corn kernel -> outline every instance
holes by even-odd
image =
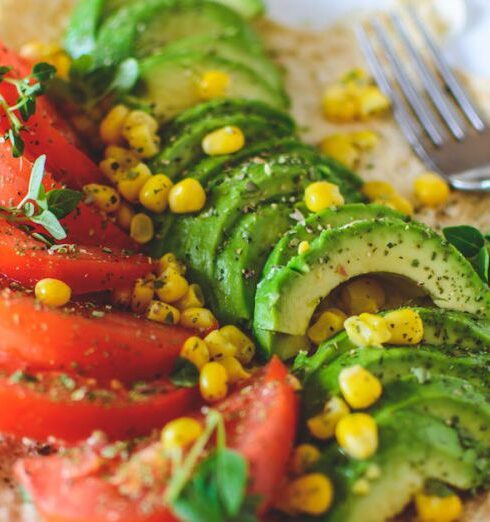
[[[209,351],[207,346],[205,342],[199,337],[194,336],[189,338],[188,338],[181,349],[180,356],[188,360],[194,364],[200,370],[205,364],[209,362],[210,358]]]
[[[299,444],[294,450],[291,458],[290,465],[291,470],[293,474],[298,475],[302,475],[310,469],[320,458],[321,454],[318,448],[311,444]]]
[[[154,282],[152,278],[146,279],[138,279],[135,283],[132,294],[131,303],[131,308],[133,312],[138,313],[144,313],[148,308],[153,298],[154,294]]]
[[[120,196],[114,188],[107,186],[93,183],[84,186],[83,189],[85,193],[94,204],[101,210],[107,213],[112,213],[117,211],[121,203]]]
[[[60,280],[51,278],[46,278],[38,281],[35,286],[35,297],[41,303],[51,307],[61,307],[65,305],[70,301],[72,292],[70,287],[67,284]]]
[[[178,323],[180,319],[180,311],[174,307],[166,303],[159,301],[151,301],[147,314],[147,318],[153,321],[158,322],[169,325],[173,325]]]
[[[170,190],[168,198],[169,207],[171,212],[179,214],[197,212],[203,209],[206,203],[206,194],[204,189],[198,180],[191,178],[186,178],[173,186]]]
[[[335,431],[336,438],[339,445],[347,455],[354,459],[363,460],[373,456],[378,447],[378,430],[376,422],[372,416],[364,413],[352,413],[340,419],[337,425]]]
[[[171,180],[165,175],[161,174],[157,174],[148,179],[140,190],[139,197],[140,203],[147,209],[156,213],[162,213],[167,208],[169,193],[172,186]]]
[[[182,275],[185,275],[186,271],[186,266],[172,253],[166,253],[160,258],[160,262],[159,271],[161,273],[165,272],[168,268],[172,268]]]
[[[430,207],[436,207],[444,205],[448,200],[450,193],[448,182],[435,173],[429,172],[420,176],[415,180],[414,185],[415,195],[417,199],[422,205]]]
[[[135,212],[131,206],[125,202],[121,202],[116,214],[116,221],[119,226],[124,230],[129,231],[131,226],[131,222],[135,214]]]
[[[227,373],[229,381],[232,384],[245,380],[249,379],[251,376],[251,374],[245,370],[240,362],[236,357],[230,356],[226,356],[218,360],[218,361],[225,369]]]
[[[366,277],[360,277],[344,285],[341,290],[341,301],[343,307],[349,315],[357,315],[364,312],[369,313],[376,313],[382,308],[385,303],[386,297],[383,287],[374,279]]]
[[[406,198],[398,194],[395,194],[388,198],[381,200],[377,200],[373,202],[384,205],[389,207],[410,217],[414,212],[413,206],[410,201]]]
[[[345,401],[342,398],[334,396],[329,399],[325,404],[323,411],[308,420],[307,425],[308,429],[313,436],[321,440],[325,440],[334,436],[336,426],[341,419],[350,413],[349,407]]]
[[[383,200],[388,199],[396,194],[394,187],[390,183],[383,181],[369,181],[365,182],[362,188],[362,192],[370,201]]]
[[[149,129],[147,125],[142,124],[131,127],[125,127],[124,132],[124,136],[132,150],[142,158],[151,158],[159,152],[160,138]]]
[[[335,308],[331,308],[322,313],[314,324],[308,329],[307,334],[309,338],[314,344],[318,345],[335,334],[343,329],[344,322],[347,318],[346,314],[340,310]]]
[[[143,125],[147,127],[152,134],[157,133],[159,126],[157,120],[147,112],[139,110],[132,110],[126,119],[125,124],[125,129],[126,131],[134,127],[141,125]]]
[[[118,185],[117,185],[119,193],[129,202],[138,202],[140,191],[148,180],[151,179],[152,174],[148,166],[143,163],[140,163],[127,171],[122,172],[118,180]]]
[[[228,376],[225,368],[220,364],[216,362],[209,362],[202,367],[199,380],[199,386],[202,397],[209,402],[215,402],[225,398],[228,392]]]
[[[325,117],[329,120],[335,122],[349,122],[355,120],[359,111],[359,105],[357,100],[348,93],[344,86],[339,85],[335,85],[328,88],[325,93],[323,99],[323,109]]]
[[[243,364],[248,364],[254,357],[256,350],[255,344],[250,338],[234,325],[227,325],[219,329],[220,335],[236,347],[236,358]]]
[[[372,405],[378,400],[382,393],[382,385],[379,379],[360,365],[356,365],[351,367],[342,369],[338,377],[340,389],[344,398],[350,407],[357,409],[367,408]]]
[[[344,204],[344,199],[340,192],[339,188],[337,185],[324,181],[318,181],[306,186],[304,200],[307,207],[311,212],[319,212],[333,206],[339,206]]]
[[[380,466],[374,463],[368,466],[365,473],[365,477],[370,480],[375,480],[381,477],[381,470]]]
[[[119,180],[122,175],[123,170],[121,172],[120,164],[113,158],[106,158],[99,163],[99,167],[102,172],[112,183],[116,184]]]
[[[367,151],[373,149],[377,145],[379,141],[379,135],[375,132],[370,130],[364,129],[366,130],[357,131],[350,133],[351,140],[360,150]]]
[[[182,449],[188,447],[196,441],[203,434],[203,428],[200,422],[194,418],[186,417],[181,417],[170,422],[164,427],[161,433],[161,440],[164,450]]]
[[[231,77],[225,72],[215,70],[211,70],[205,72],[200,79],[198,86],[198,95],[203,100],[209,100],[215,98],[226,96],[231,83]]]
[[[287,485],[281,496],[285,504],[285,511],[291,514],[299,514],[301,513],[309,515],[318,516],[326,513],[332,504],[333,496],[333,487],[329,478],[323,474],[319,473],[311,473],[295,479]]]
[[[130,308],[131,304],[133,292],[133,288],[129,287],[121,287],[115,288],[112,292],[112,298],[111,300],[114,305],[120,308]]]
[[[419,313],[417,311],[409,309],[400,309],[387,313],[384,317],[386,323],[391,333],[390,343],[398,345],[413,345],[418,344],[422,341],[424,334],[424,325]]]
[[[202,290],[199,285],[195,284],[191,284],[188,289],[184,296],[174,303],[175,306],[181,310],[184,310],[190,308],[201,308],[204,306],[205,302]]]
[[[301,241],[298,246],[298,254],[300,255],[306,252],[310,249],[310,245],[308,241]]]
[[[359,67],[355,67],[344,74],[340,79],[341,83],[348,85],[348,84],[363,85],[369,84],[370,79],[368,75],[367,71]]]
[[[153,222],[150,217],[142,213],[138,213],[132,218],[130,228],[130,237],[135,241],[140,244],[145,244],[152,240],[154,236],[154,227]]]
[[[443,497],[419,493],[415,495],[415,505],[420,522],[453,522],[460,518],[463,511],[463,505],[461,499],[456,495],[450,495]]]
[[[170,267],[165,270],[165,271],[155,282],[155,289],[159,299],[167,303],[173,303],[179,300],[187,293],[189,286],[187,280],[174,269]]]
[[[242,149],[245,145],[245,136],[241,130],[241,129],[235,126],[226,126],[212,132],[205,136],[202,142],[202,148],[205,153],[210,156],[214,156],[232,154]]]
[[[213,360],[217,360],[222,359],[225,357],[234,357],[237,353],[237,347],[226,339],[219,330],[212,330],[204,339],[209,351],[210,357]]]
[[[205,332],[210,330],[216,327],[218,323],[216,319],[210,310],[204,308],[198,307],[194,307],[183,310],[181,314],[181,325],[187,328],[190,328]]]
[[[360,478],[362,479],[358,479],[353,485],[352,488],[352,492],[357,495],[366,495],[369,493],[370,489],[370,485],[369,481],[364,478]]]
[[[389,109],[391,104],[389,98],[386,97],[376,85],[368,85],[363,87],[358,99],[359,113],[360,117],[364,119],[384,112]]]
[[[40,59],[48,57],[60,51],[61,51],[61,47],[55,43],[48,43],[40,41],[31,41],[22,45],[19,51],[20,56],[28,60],[33,61],[39,61]]]
[[[351,342],[359,347],[378,347],[390,341],[391,337],[391,333],[383,317],[366,313],[363,313],[358,316],[349,317],[344,323],[344,327]]]
[[[127,170],[138,165],[140,161],[137,155],[132,151],[128,149],[114,145],[110,145],[105,149],[104,154],[104,158],[111,158],[118,163],[118,168],[123,171]]]
[[[321,143],[320,148],[322,153],[335,159],[350,168],[354,168],[358,165],[361,156],[358,148],[354,144],[349,135],[345,134],[334,134],[324,138]]]
[[[126,106],[120,104],[112,108],[102,121],[100,125],[100,135],[104,143],[115,145],[121,143],[123,128],[130,111]]]

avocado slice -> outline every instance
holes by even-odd
[[[163,51],[159,53],[144,59],[140,63],[140,79],[133,93],[138,102],[151,108],[159,122],[167,120],[189,107],[195,105],[201,101],[197,92],[196,85],[203,73],[210,70],[219,70],[227,73],[231,79],[230,85],[226,97],[233,98],[235,97],[261,101],[279,109],[287,108],[288,103],[283,94],[272,88],[251,69],[245,66],[211,54],[195,52],[181,53],[167,53]]]
[[[419,224],[383,218],[376,220],[359,221],[335,229],[322,231],[306,253],[293,257],[286,266],[271,271],[259,284],[256,297],[254,328],[295,335],[304,335],[317,305],[337,286],[353,277],[363,274],[381,272],[402,276],[414,282],[425,291],[438,307],[471,313],[488,318],[490,314],[490,289],[485,285],[466,258],[431,229]]]
[[[294,127],[282,124],[282,120],[266,119],[260,116],[236,113],[230,115],[205,118],[192,124],[187,125],[180,133],[167,138],[167,144],[153,160],[150,165],[153,172],[163,172],[172,179],[182,177],[187,168],[201,159],[207,157],[202,148],[202,141],[206,135],[215,130],[227,126],[238,126],[244,134],[246,142],[256,140],[266,139],[275,136],[290,136],[294,131]]]
[[[85,0],[77,2],[70,18],[64,40],[64,47],[71,57],[75,59],[83,55],[91,54],[96,49],[96,35],[97,29],[104,4],[104,0]]]

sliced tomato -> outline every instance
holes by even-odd
[[[154,450],[156,443],[149,443],[137,449],[130,459],[145,470],[147,490],[145,494],[124,494],[125,488],[118,484],[119,472],[124,465],[119,458],[102,458],[104,450],[90,448],[86,446],[69,455],[24,459],[16,465],[17,477],[30,494],[42,518],[48,522],[175,522],[175,518],[167,508],[160,504],[165,486],[158,477],[162,475],[163,465],[153,459],[160,454]],[[228,445],[238,451],[246,457],[250,465],[251,491],[263,496],[263,510],[270,504],[286,470],[288,456],[291,450],[295,434],[297,415],[297,403],[294,391],[288,381],[286,367],[277,359],[273,359],[265,369],[254,377],[252,382],[223,401],[219,407],[226,423]]]
[[[165,376],[171,371],[183,344],[192,333],[180,327],[163,325],[122,312],[106,311],[87,306],[79,305],[60,310],[43,307],[31,297],[5,290],[0,295],[0,364],[3,368],[14,369],[20,368],[30,371],[55,370],[108,380],[113,378],[124,382]]]

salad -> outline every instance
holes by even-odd
[[[241,522],[266,521],[382,522],[398,515],[427,522],[450,522],[461,518],[466,500],[488,489],[490,474],[489,346],[490,338],[489,237],[469,225],[453,226],[437,231],[415,220],[413,204],[384,180],[365,181],[354,171],[360,155],[377,144],[378,136],[368,129],[328,136],[318,147],[305,143],[293,118],[281,68],[266,50],[253,22],[265,11],[260,0],[78,0],[62,44],[28,44],[18,54],[4,46],[0,48],[0,360],[0,433],[50,444],[48,455],[24,456],[15,465],[16,480],[41,520],[52,522]],[[327,88],[322,101],[325,118],[338,123],[382,118],[391,103],[363,70],[353,69]],[[442,208],[451,194],[447,183],[433,172],[418,177],[414,188],[419,206]]]

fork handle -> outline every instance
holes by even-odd
[[[490,164],[488,164],[483,166],[458,173],[452,174],[448,177],[448,180],[454,188],[466,191],[490,191]]]

